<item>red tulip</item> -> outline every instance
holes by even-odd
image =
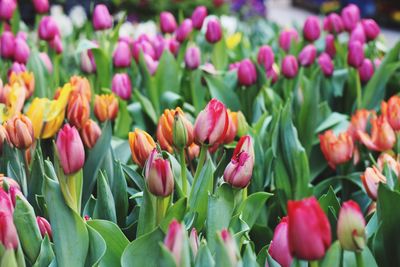
[[[165,12],[161,12],[160,17],[160,23],[161,31],[164,33],[172,33],[176,30],[177,26],[177,24],[175,18],[172,13],[164,11]]]
[[[331,243],[331,228],[327,217],[315,197],[312,197],[297,201],[288,200],[288,234],[290,251],[292,256],[304,260],[311,261],[323,258]]]
[[[208,12],[207,13],[207,8],[204,6],[198,6],[193,12],[191,18],[193,27],[198,30],[199,30],[202,28],[204,20],[207,16]]]
[[[254,164],[254,160],[246,151],[234,156],[230,162],[225,169],[223,177],[226,182],[236,188],[245,188],[249,183],[252,175]]]
[[[303,27],[303,35],[306,40],[312,42],[318,39],[320,35],[321,29],[320,30],[319,19],[315,16],[309,16],[306,20]]]
[[[86,122],[90,117],[90,104],[86,96],[77,92],[73,92],[70,97],[67,108],[67,118],[71,125],[75,126],[78,130],[81,129]]]
[[[174,180],[169,160],[163,159],[162,155],[158,153],[156,149],[154,149],[147,160],[145,170],[145,175],[148,188],[151,193],[156,196],[162,197],[166,197],[172,194],[174,187]]]
[[[49,236],[50,240],[52,240],[52,231],[50,223],[43,217],[37,216],[36,219],[40,232],[43,238],[46,234]]]
[[[269,247],[268,251],[272,258],[276,261],[283,267],[290,267],[293,260],[293,258],[290,252],[289,246],[288,233],[288,217],[283,217],[282,219],[275,229],[274,232],[273,238]]]
[[[361,179],[364,187],[368,195],[372,200],[376,201],[378,196],[378,189],[379,183],[386,183],[387,181],[386,177],[374,166],[372,168],[370,167],[369,166],[361,176]]]
[[[97,142],[97,141],[101,135],[101,130],[97,123],[90,119],[83,125],[83,127],[81,130],[81,137],[84,144],[87,148],[93,148]]]

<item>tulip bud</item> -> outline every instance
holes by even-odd
[[[319,135],[321,150],[328,163],[331,168],[335,169],[337,164],[342,164],[348,162],[352,158],[354,146],[353,141],[350,135],[346,132],[340,133],[338,137],[336,137],[332,130],[328,130],[323,135]]]
[[[115,67],[122,68],[126,68],[130,67],[132,59],[131,51],[129,45],[125,42],[118,41],[116,49],[113,55],[113,63]]]
[[[185,19],[176,31],[175,37],[177,41],[181,43],[189,36],[192,31],[192,23],[191,19]]]
[[[317,51],[314,45],[310,44],[304,47],[299,54],[298,57],[300,64],[305,67],[311,66],[314,62],[317,54]]]
[[[247,59],[243,59],[240,63],[237,74],[238,76],[238,83],[243,86],[250,86],[256,83],[257,79],[257,72],[255,67],[251,60]]]
[[[267,45],[263,45],[265,46],[260,47],[257,55],[257,60],[258,64],[264,67],[266,71],[271,69],[274,62],[274,53],[271,47]]]
[[[325,39],[325,52],[332,58],[334,58],[336,54],[335,38],[332,34],[328,34]]]
[[[76,128],[72,127],[68,124],[65,124],[63,128],[59,131],[56,142],[57,150],[61,166],[64,172],[64,174],[69,175],[77,172],[83,167],[85,159],[85,153],[82,141]]]
[[[276,261],[283,267],[290,267],[293,260],[293,258],[290,253],[288,237],[288,217],[283,217],[280,222],[275,228],[273,238],[269,247],[268,251],[271,257]]]
[[[389,167],[396,175],[398,177],[400,173],[400,164],[394,157],[387,153],[381,153],[379,157],[378,156],[377,164],[378,168],[382,173],[383,169],[384,171],[385,165]]]
[[[158,61],[153,60],[153,58],[146,54],[144,54],[144,58],[146,65],[147,68],[150,74],[150,75],[154,76],[155,72],[157,71],[158,65]]]
[[[91,87],[90,83],[88,79],[84,77],[74,75],[70,78],[69,82],[73,89],[73,91],[74,91],[86,97],[86,98],[90,103],[91,99]]]
[[[174,117],[173,128],[173,146],[179,149],[182,149],[188,146],[193,143],[193,127],[191,123],[184,117],[183,112],[175,111]]]
[[[109,120],[113,121],[117,116],[119,108],[118,100],[117,99],[114,94],[105,94],[101,95],[96,95],[95,98],[94,109],[94,113],[96,117],[100,122],[105,122],[103,121]]]
[[[96,31],[109,29],[112,28],[113,22],[113,20],[106,5],[102,4],[97,4],[93,12],[93,16],[92,20],[93,26]]]
[[[185,64],[188,69],[193,70],[198,68],[201,63],[201,54],[200,49],[196,46],[191,46],[187,48],[185,55]]]
[[[173,55],[177,56],[179,49],[180,45],[178,41],[174,39],[171,39],[167,40],[167,45],[169,50]]]
[[[0,53],[2,58],[7,59],[11,59],[14,57],[15,45],[15,39],[12,32],[6,31],[4,31],[1,36],[0,43]]]
[[[229,109],[228,112],[228,127],[227,132],[224,139],[223,143],[226,144],[233,142],[237,133],[238,123],[237,116],[237,112],[231,112]]]
[[[176,30],[177,26],[177,24],[175,18],[172,13],[164,11],[160,13],[160,23],[161,31],[164,33],[172,33]]]
[[[14,224],[13,219],[13,207],[10,198],[6,192],[1,188],[0,189],[0,243],[7,249],[16,249],[19,244],[17,231]]]
[[[172,194],[174,187],[174,180],[169,160],[163,159],[162,155],[158,153],[157,149],[153,149],[148,158],[146,162],[145,171],[145,175],[148,188],[151,193],[156,196],[161,197],[166,197]]]
[[[197,232],[195,228],[192,228],[191,232],[190,233],[189,241],[190,247],[192,251],[193,257],[195,258],[199,249],[199,240]]]
[[[213,18],[212,18],[208,20],[206,31],[206,35],[205,36],[207,41],[212,44],[216,43],[220,41],[222,37],[222,29],[220,23],[217,19]]]
[[[388,100],[387,105],[387,111],[385,115],[390,125],[393,129],[393,130],[398,131],[400,130],[400,97],[396,95],[394,95]]]
[[[152,45],[147,41],[142,41],[138,42],[134,42],[134,43],[132,46],[132,53],[134,58],[137,63],[139,60],[140,51],[142,51],[144,55],[149,55],[152,59],[156,58],[156,53]],[[162,50],[163,52],[163,49]],[[161,53],[160,54],[161,56]]]
[[[117,95],[123,99],[125,100],[129,100],[131,96],[132,88],[130,79],[127,73],[119,73],[115,74],[112,80],[112,91]]]
[[[279,77],[278,78],[279,74],[279,69],[277,65],[277,64],[274,63],[271,69],[267,70],[266,75],[268,79],[271,79],[271,83],[274,84],[276,83]]]
[[[310,261],[317,260],[323,258],[327,250],[331,244],[331,228],[327,217],[315,197],[312,197],[297,201],[288,200],[288,236],[291,255],[299,259]]]
[[[360,251],[365,247],[366,243],[366,238],[365,229],[366,225],[364,217],[361,210],[359,206],[356,202],[350,200],[343,203],[339,213],[337,228],[337,235],[342,248],[346,250],[355,251]]]
[[[15,10],[17,7],[17,1],[15,0],[3,0],[1,1],[0,2],[0,19],[4,21],[4,20],[7,21],[11,19]]]
[[[95,60],[93,54],[91,50],[86,50],[82,52],[81,52],[80,56],[81,64],[81,70],[89,74],[91,73],[95,73],[96,71],[96,65]]]
[[[200,148],[199,146],[194,143],[191,143],[193,144],[189,145],[187,149],[188,149],[188,156],[187,161],[193,160],[193,159],[198,157],[199,156]]]
[[[236,70],[238,70],[241,62],[236,62],[229,64],[229,71]]]
[[[355,42],[349,43],[348,50],[347,61],[349,65],[355,68],[358,68],[362,63],[364,59],[364,55],[363,46],[360,42],[356,41]]]
[[[208,15],[207,8],[204,6],[198,6],[193,12],[191,18],[193,27],[198,30],[199,30],[202,28],[204,20],[207,16]]]
[[[342,32],[344,27],[343,22],[341,18],[338,14],[334,13],[330,13],[324,20],[324,30],[325,30],[331,33],[334,33],[338,34]]]
[[[223,140],[226,134],[228,126],[228,116],[227,111],[225,105],[216,99],[212,99],[202,111],[198,115],[194,127],[195,139],[198,144],[207,144],[211,146],[217,143],[221,143]]]
[[[83,125],[83,127],[81,130],[81,136],[83,143],[86,147],[90,149],[94,147],[96,145],[97,141],[101,135],[101,130],[97,123],[90,119]]]
[[[318,39],[321,31],[318,18],[315,16],[309,16],[306,20],[303,27],[303,35],[306,40],[312,42]]]
[[[33,0],[34,10],[35,8],[36,13],[40,14],[44,14],[48,12],[49,10],[49,4],[48,0]]]
[[[383,151],[390,150],[394,145],[396,141],[396,137],[395,133],[391,127],[387,120],[384,116],[379,116],[381,117],[371,119],[371,133],[369,136],[366,132],[358,131],[358,133],[360,140],[368,149],[376,151]]]
[[[43,40],[48,41],[52,40],[56,37],[54,36],[60,35],[58,26],[55,20],[50,16],[44,16],[41,20],[39,24],[38,30],[39,38]]]
[[[49,72],[47,73],[52,73],[53,69],[53,66],[51,61],[47,53],[43,52],[39,53],[39,56],[43,64],[46,68],[46,70]]]
[[[69,122],[79,130],[82,128],[85,123],[89,120],[90,114],[90,107],[89,102],[84,95],[77,93],[79,92],[76,92],[72,93],[68,102],[67,113],[67,118]]]
[[[353,140],[359,140],[359,136],[358,133],[359,131],[364,132],[366,132],[368,122],[370,117],[375,117],[375,112],[373,112],[363,109],[359,110],[357,110],[355,114],[352,115],[349,128],[348,127],[348,132],[352,137]]]
[[[384,183],[384,185],[387,181],[386,177],[374,166],[372,168],[370,167],[369,166],[361,176],[361,178],[364,188],[368,195],[372,200],[376,201],[378,196],[378,189],[379,183]]]
[[[3,145],[6,141],[9,145],[10,141],[9,136],[7,132],[7,131],[4,126],[0,124],[0,156],[2,153],[3,149]]]
[[[290,79],[295,78],[298,72],[298,66],[297,59],[292,55],[288,55],[286,56],[285,56],[282,62],[282,73],[286,78]]]
[[[133,161],[138,165],[143,168],[144,165],[151,152],[156,146],[155,142],[154,141],[150,135],[144,131],[139,129],[135,129],[135,131],[129,133],[129,142]]]
[[[30,49],[26,41],[21,38],[16,38],[15,41],[15,47],[14,56],[14,60],[19,63],[26,64],[29,58],[30,54]]]
[[[39,228],[41,234],[43,238],[47,234],[51,241],[52,239],[52,231],[50,223],[43,217],[37,216],[36,218],[37,224]]]
[[[223,229],[220,233],[220,236],[225,246],[225,249],[229,258],[232,267],[233,266],[237,266],[238,261],[239,261],[237,253],[237,246],[235,241],[227,229]]]
[[[254,161],[251,157],[246,151],[234,156],[230,162],[225,169],[224,174],[224,181],[236,188],[246,188],[249,183],[251,178],[254,165]]]
[[[288,52],[290,49],[293,43],[298,42],[298,34],[296,30],[292,29],[288,29],[283,31],[279,34],[279,46],[286,52]]]
[[[176,266],[180,266],[181,260],[181,256],[183,247],[183,243],[185,231],[183,225],[181,225],[175,218],[169,225],[168,229],[167,234],[164,240],[164,244],[167,248],[172,254],[175,261]]]
[[[358,68],[358,73],[361,81],[364,83],[368,82],[373,75],[374,73],[374,67],[370,59],[364,59],[362,63]]]
[[[5,127],[9,137],[12,144],[19,149],[26,149],[30,147],[34,141],[34,137],[32,124],[29,118],[24,115],[20,114],[15,116],[7,121],[6,120]]]
[[[57,54],[61,54],[63,51],[63,46],[62,41],[60,37],[60,35],[56,35],[49,43],[50,48],[52,48],[56,53]]]
[[[334,70],[334,66],[332,61],[330,57],[327,53],[323,52],[318,58],[318,63],[323,73],[326,77],[331,77],[333,73]]]
[[[9,79],[12,73],[19,74],[23,72],[26,72],[27,70],[25,65],[23,64],[17,63],[19,62],[14,62],[11,67],[8,71],[8,73],[7,73],[9,77]]]
[[[344,28],[348,31],[349,31],[353,30],[360,19],[360,12],[359,8],[355,5],[354,4],[350,4],[344,8],[341,13],[341,17],[343,22]]]
[[[350,35],[349,42],[350,43],[357,41],[363,44],[366,42],[366,38],[363,27],[362,26],[360,23],[358,23],[355,28],[351,31]]]
[[[374,40],[379,36],[380,32],[380,28],[376,22],[372,19],[363,19],[361,23],[366,37],[369,40]]]

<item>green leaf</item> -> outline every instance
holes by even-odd
[[[120,99],[119,102],[119,108],[118,115],[116,119],[115,126],[114,130],[115,136],[122,138],[127,138],[128,134],[131,129],[132,119],[128,111],[126,101]]]
[[[362,252],[362,257],[364,266],[372,267],[376,267],[378,266],[376,262],[374,256],[371,252],[368,247],[365,247]],[[357,264],[354,252],[344,250],[343,255],[343,262],[342,266],[345,267],[358,267],[359,265]],[[389,259],[390,264],[388,265],[382,265],[380,264],[379,266],[397,266],[390,263],[392,263]],[[329,267],[331,266],[330,264]]]
[[[129,241],[122,232],[120,228],[115,224],[109,221],[101,220],[90,220],[86,223],[94,229],[101,235],[104,240],[106,244],[106,251],[103,257],[102,257],[100,265],[103,266],[118,266],[120,263],[121,257],[125,249],[128,245]]]
[[[35,85],[34,96],[39,97],[45,97],[52,98],[53,96],[48,90],[48,83],[47,85],[48,78],[46,74],[46,70],[44,65],[42,61],[39,56],[39,52],[35,49],[33,49],[30,54],[27,66],[28,69],[33,72],[35,79]]]
[[[215,263],[210,251],[206,243],[204,242],[203,241],[200,245],[200,247],[197,255],[195,261],[195,267],[211,267],[215,266]]]
[[[10,23],[12,29],[12,33],[16,36],[19,31],[20,27],[20,23],[21,19],[19,10],[20,9],[16,8],[13,13]]]
[[[136,98],[141,105],[142,108],[153,123],[155,125],[157,124],[158,118],[156,110],[155,110],[153,105],[149,99],[141,94],[138,90],[134,90],[134,93],[133,93]]]
[[[164,92],[170,91],[178,93],[180,88],[180,81],[179,76],[180,70],[177,62],[174,56],[168,51],[165,49],[159,61],[159,62],[155,76],[157,85],[156,87],[158,91],[159,96],[163,95]]]
[[[41,243],[40,252],[33,267],[36,267],[49,266],[50,264],[53,260],[55,256],[48,236],[46,234]]]
[[[87,226],[87,227],[89,235],[89,248],[85,266],[99,266],[100,262],[102,258],[105,254],[107,246],[104,240],[100,234],[98,232],[88,225]]]
[[[315,131],[315,133],[319,133],[332,127],[344,121],[347,121],[348,116],[340,113],[334,112],[332,112],[317,128]]]
[[[240,108],[241,108],[239,99],[236,93],[225,85],[222,80],[217,77],[209,75],[205,77],[205,78],[212,97],[217,99],[224,103],[226,107],[234,111],[240,110]]]
[[[130,180],[137,186],[140,191],[143,191],[145,187],[145,183],[143,177],[130,167],[126,165],[122,164],[122,166],[123,170]]]
[[[326,253],[324,258],[321,264],[321,267],[339,267],[341,263],[341,249],[339,241],[335,241],[331,246]]]
[[[225,42],[225,40],[222,40],[213,45],[212,60],[213,65],[214,65],[217,70],[225,70],[227,66],[228,62],[228,57],[227,50]]]
[[[105,176],[104,176],[103,172],[100,172],[98,176],[97,183],[97,196],[98,196],[95,207],[93,216],[97,219],[103,219],[111,221],[116,223],[116,213],[114,199],[112,193]]]
[[[252,194],[245,199],[241,204],[238,210],[238,213],[241,213],[242,219],[251,229],[252,227],[256,221],[260,213],[264,208],[265,203],[273,194],[265,192],[258,192]]]
[[[143,200],[140,207],[139,217],[137,231],[137,237],[139,237],[148,233],[152,231],[157,227],[156,222],[156,197],[154,196],[148,191],[147,186],[143,191]]]
[[[330,79],[334,96],[336,97],[340,97],[344,94],[343,93],[344,86],[348,78],[349,74],[348,69],[346,68],[342,69],[338,69],[334,70],[332,77]]]
[[[95,48],[99,47],[98,46],[97,44],[89,40],[85,39],[84,39],[80,41],[79,42],[75,51],[75,54],[78,55],[84,51]]]
[[[112,64],[110,61],[110,59],[107,54],[103,49],[97,47],[91,49],[92,52],[95,60],[96,66],[96,74],[102,88],[109,88],[111,84],[111,68]]]
[[[170,223],[173,219],[175,219],[181,222],[186,212],[187,198],[182,198],[177,201],[171,206],[168,209],[164,218],[161,222],[160,224],[160,228],[165,232],[166,232]]]
[[[205,95],[206,91],[202,84],[202,72],[199,68],[190,72],[190,82],[191,96],[192,102],[191,102],[195,108],[196,114],[200,112],[204,107],[206,105],[205,102]]]
[[[122,267],[141,267],[145,266],[150,267],[158,267],[159,260],[161,255],[161,249],[158,243],[163,241],[163,232],[158,228],[147,234],[140,237],[129,244],[124,251],[121,260]],[[142,255],[146,255],[145,257]]]
[[[250,244],[247,244],[245,247],[245,251],[243,257],[243,265],[247,267],[259,267],[256,256]]]
[[[0,263],[0,267],[18,267],[17,261],[15,257],[15,254],[13,249],[10,249],[6,250],[1,259]]]
[[[33,158],[28,188],[28,194],[27,198],[29,202],[30,202],[37,214],[38,214],[39,210],[39,208],[36,201],[36,195],[42,195],[42,189],[44,173],[43,158],[42,152],[40,148],[40,146],[38,146],[35,150],[33,157]]]
[[[123,226],[125,226],[127,213],[128,211],[128,196],[126,192],[127,192],[127,185],[121,164],[119,161],[114,161],[114,177],[112,187],[112,192],[114,199],[115,203],[115,207],[118,225]]]

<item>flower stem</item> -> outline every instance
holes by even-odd
[[[310,261],[309,263],[310,267],[318,267],[319,266],[319,262],[316,260],[314,261]]]
[[[354,251],[356,259],[357,267],[364,267],[364,261],[363,263],[362,253],[360,251],[356,251],[355,253]]]
[[[156,202],[156,224],[159,225],[164,217],[165,213],[165,199],[162,197],[157,197]]]
[[[181,170],[182,186],[182,190],[184,195],[187,196],[188,194],[188,184],[187,175],[186,166],[185,151],[183,147],[180,151],[180,160]]]
[[[355,70],[356,84],[356,91],[357,97],[356,95],[357,101],[357,108],[360,109],[362,104],[362,98],[361,85],[360,78],[357,72]]]
[[[202,144],[200,151],[199,159],[195,174],[194,179],[195,181],[197,177],[198,177],[205,162],[208,146],[204,144]]]

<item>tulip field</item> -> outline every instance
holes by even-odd
[[[400,42],[388,48],[377,22],[370,18],[362,18],[358,6],[351,4],[328,14],[309,16],[304,23],[283,27],[249,11],[249,15],[231,14],[227,1],[198,1],[183,8],[185,1],[170,9],[166,8],[147,19],[133,19],[124,8],[110,8],[103,4],[93,5],[87,14],[81,5],[73,7],[69,13],[45,0],[28,1],[35,17],[32,23],[25,23],[17,0],[0,0],[0,82],[0,267],[159,266],[173,267],[288,266],[335,267],[400,266]],[[263,6],[254,4],[255,13],[265,12]]]

